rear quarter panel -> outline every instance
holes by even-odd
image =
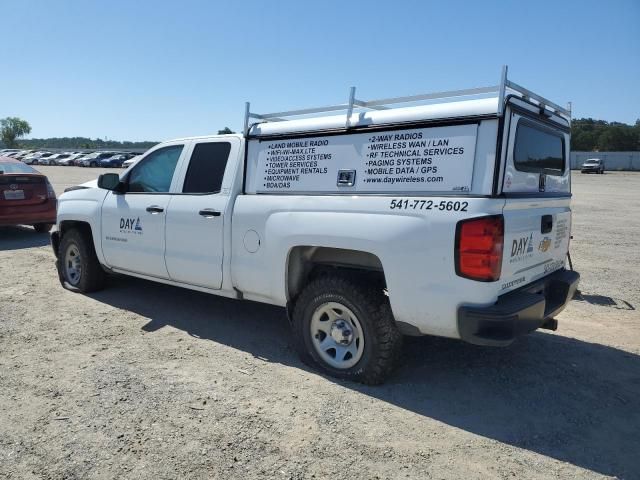
[[[339,196],[244,195],[237,198],[233,218],[231,271],[234,285],[248,298],[284,306],[288,299],[286,282],[288,254],[296,246],[320,246],[364,251],[376,255],[382,263],[392,309],[396,320],[414,325],[423,333],[457,338],[457,308],[462,303],[486,305],[496,302],[499,282],[485,283],[464,279],[455,275],[454,246],[456,224],[460,219],[502,213],[505,200],[475,197]],[[421,202],[432,201],[435,206],[440,202],[467,201],[466,211],[444,211],[420,208]],[[254,254],[245,247],[245,238],[252,230],[260,238],[260,246]],[[391,208],[391,200],[407,200],[408,208]]]

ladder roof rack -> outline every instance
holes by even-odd
[[[356,109],[381,110],[388,110],[401,104],[415,103],[433,100],[457,100],[493,97],[498,97],[498,115],[502,116],[504,109],[504,101],[507,94],[514,93],[519,95],[526,100],[534,102],[541,108],[571,121],[571,102],[566,109],[543,97],[532,92],[507,78],[508,68],[505,64],[502,69],[500,84],[492,86],[409,96],[396,97],[366,101],[355,98],[355,87],[350,88],[348,101],[344,103],[319,107],[261,114],[251,112],[249,101],[245,105],[244,131],[245,137],[254,124],[268,122],[280,122],[303,116],[307,118],[314,115],[335,112],[346,112],[344,127],[348,129],[352,113]],[[252,119],[258,121],[252,123]]]

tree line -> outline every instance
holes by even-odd
[[[618,122],[610,122],[589,118],[582,118],[572,120],[571,133],[571,151],[640,151],[640,118],[636,122],[634,126]],[[31,128],[28,122],[16,117],[10,117],[0,120],[0,146],[12,148],[19,147],[27,149],[43,149],[47,148],[62,149],[133,149],[137,150],[150,148],[160,142],[154,141],[145,141],[139,142],[92,139],[84,137],[60,137],[41,139],[18,139],[30,133]],[[230,128],[226,127],[217,133],[224,134],[234,133]]]
[[[132,149],[137,150],[150,148],[160,142],[154,141],[143,141],[137,142],[96,139],[92,139],[84,137],[52,137],[54,138],[32,139],[23,139],[18,142],[18,147],[26,149],[68,149],[72,150],[79,149],[84,149],[99,150],[103,149],[126,150]]]
[[[50,148],[53,149],[89,149],[98,150],[102,149],[135,150],[148,149],[159,143],[158,141],[140,141],[136,142],[128,141],[104,140],[99,138],[93,139],[85,137],[63,137],[20,139],[31,132],[31,125],[26,121],[17,117],[8,117],[0,120],[0,147],[5,148],[44,149]],[[218,134],[230,134],[235,133],[228,126],[223,129],[218,130]]]
[[[617,122],[610,122],[588,118],[582,118],[572,120],[571,133],[571,151],[640,151],[640,118],[636,121],[635,126]]]

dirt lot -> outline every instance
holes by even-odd
[[[582,274],[582,297],[561,314],[559,331],[534,333],[505,349],[480,348],[445,339],[425,338],[409,340],[403,366],[383,387],[367,387],[323,377],[302,365],[291,348],[286,318],[282,309],[225,299],[128,278],[114,279],[105,291],[88,296],[70,293],[59,286],[47,237],[21,227],[0,229],[0,478],[30,479],[157,478],[416,478],[640,478],[640,316],[636,308],[640,306],[640,174],[620,173],[574,175],[574,225],[572,249],[574,265]],[[65,186],[95,177],[100,170],[69,167],[40,167],[50,178],[59,194]]]

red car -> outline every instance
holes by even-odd
[[[48,232],[56,221],[56,210],[57,202],[54,190],[46,176],[22,162],[8,157],[0,156],[0,226],[13,225],[32,225],[37,232]]]

